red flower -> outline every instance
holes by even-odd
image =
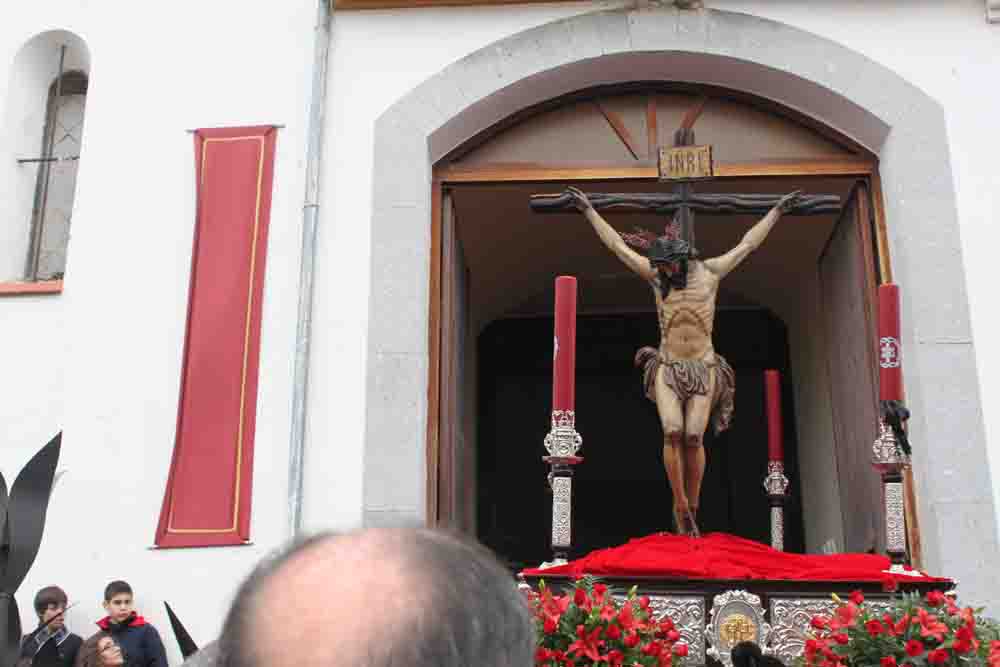
[[[855,590],[850,592],[849,597],[850,601],[856,605],[861,605],[864,601],[864,596],[860,590]]]
[[[551,617],[546,617],[543,626],[543,630],[545,634],[552,634],[556,631],[557,627],[557,622]]]
[[[556,623],[558,623],[562,615],[568,608],[571,602],[570,596],[566,595],[557,597],[553,597],[550,591],[546,590],[544,595],[541,600],[541,606],[542,610],[546,615],[551,616]]]
[[[647,612],[650,604],[650,598],[647,596],[641,596],[639,599],[639,604],[641,609]]]
[[[609,665],[613,667],[617,667],[623,664],[624,654],[620,651],[616,649],[611,651],[607,654],[607,658]]]
[[[543,647],[539,647],[536,651],[535,658],[537,663],[544,663],[550,659],[552,652],[548,649]]]
[[[607,586],[601,583],[597,583],[593,585],[593,591],[595,595],[599,596],[603,596],[607,591]]]
[[[661,650],[661,644],[655,641],[648,644],[642,648],[642,653],[646,655],[652,656],[656,656],[660,654]]]
[[[841,645],[845,645],[849,643],[849,636],[845,633],[835,633],[832,637],[836,643]]]
[[[947,651],[943,649],[936,649],[928,653],[927,659],[930,664],[940,665],[948,661],[949,656]]]
[[[891,656],[885,656],[887,657],[882,657],[880,662],[882,667],[897,667],[897,663],[895,657]]]
[[[632,630],[636,626],[636,621],[633,612],[633,607],[631,601],[627,601],[622,607],[618,615],[618,624],[626,631]]]
[[[676,644],[673,648],[673,652],[675,656],[682,657],[686,657],[689,652],[688,646],[685,644]]]
[[[931,637],[939,642],[943,641],[945,635],[948,631],[948,627],[939,621],[936,615],[930,614],[923,608],[918,609],[918,621],[921,627],[920,634],[923,638]]]
[[[967,653],[971,650],[972,646],[972,642],[968,640],[956,640],[953,644],[952,649],[958,654],[963,654]]]
[[[820,643],[815,639],[809,638],[805,643],[805,654],[808,660],[811,660],[815,655],[819,649]]]
[[[606,633],[605,633],[608,639],[615,640],[619,639],[622,635],[621,630],[618,625],[612,624],[607,627]]]
[[[853,603],[848,603],[837,608],[836,613],[837,621],[844,627],[852,625],[856,619],[860,612],[859,608]]]
[[[905,646],[905,650],[908,655],[912,657],[917,657],[923,654],[924,650],[924,646],[923,643],[914,639],[910,639]]]
[[[574,603],[579,607],[583,607],[587,601],[587,596],[585,590],[581,588],[577,588],[574,595]]]
[[[600,615],[601,620],[606,621],[610,621],[616,617],[617,612],[613,606],[609,604],[602,607]]]
[[[577,633],[579,638],[568,647],[567,652],[571,654],[584,655],[595,663],[601,660],[599,651],[605,642],[598,639],[601,632],[602,628],[598,627],[589,633],[586,633],[584,626],[580,625],[577,629]]]
[[[895,624],[893,629],[895,635],[901,635],[905,632],[907,628],[910,623],[910,616],[907,614],[902,617],[900,621]]]
[[[961,627],[955,632],[955,636],[956,640],[972,642],[970,641],[974,639],[974,634],[972,629],[966,625]]]
[[[661,631],[668,632],[675,629],[675,626],[671,618],[666,618],[659,622],[659,627]]]
[[[810,625],[815,629],[820,630],[824,629],[829,625],[829,621],[826,617],[822,616],[815,616],[810,620]]]
[[[873,619],[865,623],[865,628],[871,637],[876,637],[884,633],[885,629],[881,622]]]
[[[666,637],[668,641],[673,642],[678,642],[681,636],[680,633],[676,630],[673,629],[668,632]]]
[[[639,644],[640,638],[636,632],[631,632],[625,636],[624,642],[625,646],[629,648],[634,648]]]
[[[947,601],[944,593],[939,590],[934,590],[926,593],[926,600],[929,605],[933,607],[943,606]]]

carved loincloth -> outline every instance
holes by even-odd
[[[665,383],[673,390],[683,405],[694,395],[707,396],[710,379],[709,373],[715,371],[715,387],[712,399],[711,424],[716,435],[729,428],[734,408],[735,376],[733,369],[721,355],[716,354],[714,363],[701,360],[673,360],[663,359],[656,348],[646,346],[638,350],[635,357],[635,365],[643,370],[643,386],[647,397],[655,403],[656,399],[656,378],[659,368],[663,366]]]

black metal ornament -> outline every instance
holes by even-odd
[[[40,547],[48,505],[60,452],[62,432],[60,432],[33,457],[19,473],[8,494],[5,480],[0,473],[0,634],[0,666],[14,665],[18,657],[22,630],[19,611],[14,595],[23,582],[36,558]]]
[[[198,652],[199,648],[168,603],[164,601],[169,620],[179,646],[180,652],[185,660],[194,654]]]

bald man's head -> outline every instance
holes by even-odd
[[[326,535],[311,538],[259,566],[241,587],[225,624],[222,640],[225,663],[233,667],[284,665],[406,665],[410,667],[464,665],[523,667],[533,663],[534,638],[528,611],[509,573],[481,546],[456,537],[428,530],[382,529],[340,536]]]

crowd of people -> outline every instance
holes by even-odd
[[[187,660],[186,667],[230,667],[367,665],[374,667],[397,665],[413,667],[476,665],[480,667],[528,667],[534,664],[535,638],[529,610],[511,575],[488,550],[471,540],[431,529],[367,529],[349,534],[322,534],[293,543],[279,553],[264,559],[238,588],[218,639]],[[134,611],[132,589],[123,581],[109,583],[103,598],[107,616],[98,623],[99,631],[85,641],[69,631],[63,620],[67,603],[66,594],[56,586],[39,590],[34,602],[40,626],[24,638],[20,667],[165,667],[168,663],[158,631]]]

